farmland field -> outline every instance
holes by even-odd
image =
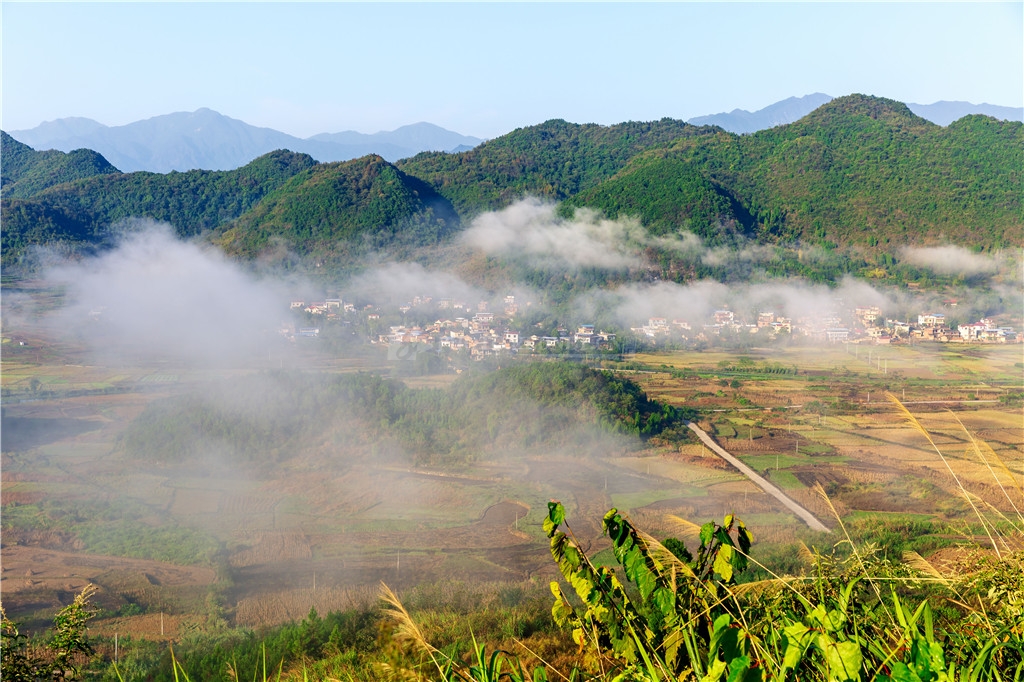
[[[88,581],[96,584],[109,618],[148,637],[159,631],[153,614],[165,614],[164,633],[213,609],[236,625],[259,626],[300,617],[313,605],[322,612],[361,601],[382,578],[397,588],[454,577],[467,581],[524,581],[554,574],[541,525],[550,498],[564,502],[575,533],[598,553],[607,546],[600,535],[600,518],[613,505],[657,535],[676,533],[668,514],[701,522],[733,512],[746,520],[764,546],[797,538],[830,546],[700,443],[650,441],[642,446],[612,439],[600,452],[570,445],[478,459],[455,467],[422,467],[371,442],[333,430],[276,467],[247,466],[213,454],[186,469],[128,457],[120,436],[152,402],[247,372],[87,365],[72,349],[48,347],[38,340],[38,361],[24,349],[3,360],[3,594],[7,613],[32,623]],[[966,527],[965,504],[952,473],[989,505],[1007,506],[999,486],[1018,496],[1024,465],[1024,428],[1020,407],[1003,398],[1020,387],[1020,347],[906,347],[856,351],[838,346],[817,352],[671,353],[629,356],[615,375],[634,379],[653,399],[700,409],[700,423],[721,445],[831,526],[830,506],[813,489],[820,484],[835,508],[851,520],[870,518],[940,519]],[[317,371],[348,372],[369,368],[366,362],[324,357]],[[942,458],[885,393],[901,398],[932,436]],[[453,381],[450,376],[410,379],[412,388],[443,389]]]

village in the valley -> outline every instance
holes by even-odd
[[[593,324],[557,325],[552,329],[543,323],[528,323],[523,314],[535,306],[532,302],[520,303],[513,294],[503,298],[500,312],[491,311],[487,300],[474,304],[452,299],[417,296],[400,305],[356,305],[335,297],[313,302],[293,300],[289,307],[300,319],[282,325],[281,333],[288,338],[319,337],[323,324],[342,324],[365,330],[366,342],[377,345],[425,344],[435,349],[466,351],[475,359],[506,353],[538,353],[577,350],[620,350],[625,336],[630,347],[685,347],[689,345],[727,345],[744,337],[766,343],[786,337],[811,345],[839,343],[877,345],[904,344],[927,341],[949,343],[1024,343],[1024,334],[996,319],[983,318],[968,324],[949,325],[945,313],[921,312],[915,319],[899,320],[886,318],[878,306],[862,306],[844,309],[838,303],[834,312],[788,318],[767,309],[749,317],[725,308],[713,311],[705,320],[652,317],[639,327],[602,329]],[[421,319],[433,312],[438,317],[430,324],[404,322],[408,316]],[[955,308],[955,300],[945,303]]]

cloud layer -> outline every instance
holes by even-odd
[[[531,258],[534,266],[552,268],[571,268],[590,267],[621,269],[639,266],[643,264],[636,252],[636,241],[644,232],[639,222],[631,219],[613,220],[602,218],[597,212],[580,208],[572,219],[565,219],[558,216],[554,205],[535,199],[524,199],[500,211],[486,213],[475,219],[463,235],[464,242],[489,254]]]
[[[694,325],[704,322],[715,309],[728,309],[753,322],[759,312],[770,311],[776,315],[795,319],[826,316],[830,313],[844,313],[855,306],[878,306],[884,310],[898,311],[903,304],[891,296],[886,295],[863,282],[846,277],[837,288],[810,284],[798,280],[736,285],[727,285],[708,279],[683,285],[667,282],[648,284],[631,284],[597,294],[599,298],[595,305],[613,310],[616,321],[626,325],[634,325],[653,317],[684,320]]]
[[[217,250],[178,240],[167,226],[151,223],[141,231],[126,235],[115,248],[91,259],[50,267],[45,278],[65,288],[68,305],[48,322],[61,332],[76,334],[101,354],[144,359],[173,359],[202,364],[222,363],[254,353],[274,335],[287,294],[279,285],[250,276]]]
[[[995,274],[1000,268],[999,262],[994,258],[980,254],[974,253],[962,247],[948,245],[939,247],[904,247],[901,252],[903,259],[916,266],[928,269],[937,274],[944,275],[974,276],[979,275]]]

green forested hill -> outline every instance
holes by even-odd
[[[1,217],[4,230],[3,264],[15,264],[28,245],[58,242],[68,246],[101,242],[108,237],[110,226],[121,219],[138,217],[167,222],[182,236],[196,235],[237,217],[255,205],[268,193],[297,173],[309,168],[316,163],[307,155],[278,150],[260,157],[244,167],[231,171],[191,171],[184,173],[157,174],[144,172],[106,174],[52,187],[27,199],[4,198]]]
[[[856,95],[833,100],[798,122],[742,137],[726,133],[679,140],[667,149],[652,150],[633,160],[619,175],[572,202],[606,208],[612,195],[632,196],[636,211],[647,224],[663,229],[680,215],[680,207],[664,197],[672,196],[685,168],[698,172],[733,197],[754,217],[759,235],[767,240],[779,237],[833,245],[898,245],[949,240],[962,244],[994,247],[1024,243],[1024,217],[1021,186],[1024,174],[1024,124],[971,115],[943,129],[914,115],[904,105],[891,100]]]
[[[679,435],[683,420],[694,413],[651,401],[633,381],[565,361],[519,364],[483,375],[462,377],[448,389],[409,389],[403,383],[368,374],[318,375],[279,372],[240,379],[198,394],[153,402],[126,430],[122,443],[129,454],[150,460],[183,464],[212,447],[247,461],[247,466],[268,467],[313,448],[335,428],[352,429],[374,444],[396,443],[417,462],[456,463],[496,455],[510,448],[544,447],[565,438],[578,438],[581,426],[641,437]]]
[[[101,155],[89,149],[79,149],[66,153],[54,150],[36,151],[0,130],[0,189],[4,197],[25,198],[56,185],[95,176],[120,172]]]
[[[880,246],[944,241],[992,247],[1022,243],[1024,221],[1021,202],[1024,161],[1024,124],[971,115],[943,128],[913,114],[904,104],[881,98],[853,95],[833,100],[797,122],[742,137],[713,128],[698,128],[667,119],[649,124],[629,123],[612,126],[583,126],[557,121],[515,131],[464,154],[423,154],[399,163],[402,169],[429,182],[452,201],[464,218],[480,211],[499,208],[526,194],[564,200],[566,209],[587,205],[612,216],[638,216],[652,233],[663,234],[689,229],[712,243],[727,242],[735,232],[769,241],[797,239],[818,244]]]
[[[636,160],[615,176],[566,200],[563,210],[583,206],[598,209],[609,217],[631,216],[639,217],[650,233],[659,236],[677,232],[684,229],[699,235],[712,245],[726,242],[738,234],[753,236],[753,219],[742,204],[726,189],[709,178],[688,162],[651,153]]]
[[[501,208],[526,195],[537,196],[559,201],[579,193],[616,173],[635,155],[647,149],[667,144],[677,139],[712,134],[717,128],[691,126],[681,121],[666,118],[655,122],[628,122],[610,126],[582,125],[555,120],[517,130],[484,143],[469,151],[458,154],[424,153],[397,163],[400,169],[429,183],[450,200],[463,218],[471,217],[479,212]]]
[[[368,247],[381,248],[395,241],[417,245],[435,243],[458,226],[459,220],[450,203],[423,181],[402,172],[377,155],[350,161],[316,165],[297,175],[270,194],[257,206],[231,225],[217,240],[229,253],[252,257],[261,252],[274,239],[281,239],[291,248],[303,253],[330,254],[347,253]]]

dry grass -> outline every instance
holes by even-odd
[[[324,588],[314,591],[310,589],[296,589],[265,593],[255,597],[248,597],[239,601],[235,609],[235,624],[240,627],[260,628],[290,621],[299,621],[306,617],[312,607],[322,614],[353,609],[370,609],[377,599],[376,590],[369,586],[352,588]]]

